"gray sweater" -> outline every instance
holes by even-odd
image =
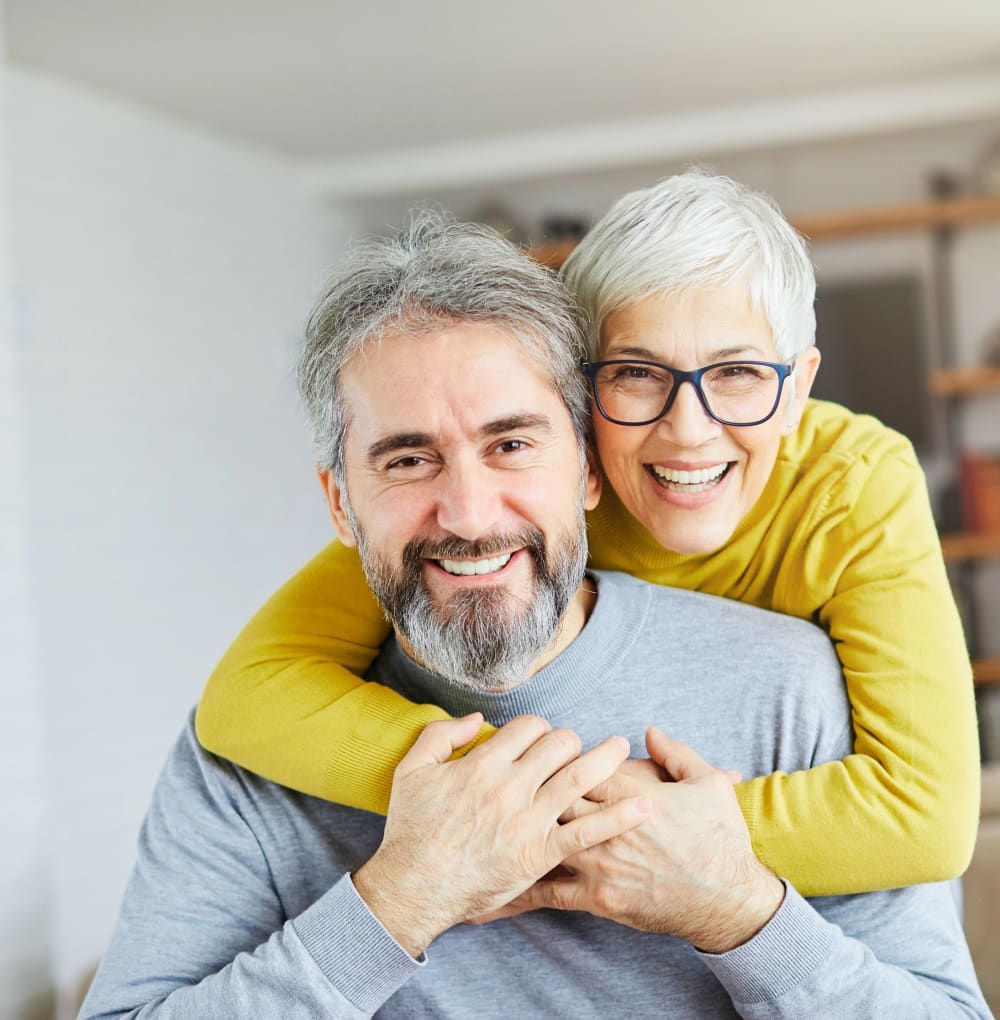
[[[382,818],[291,792],[202,751],[189,722],[165,765],[140,837],[138,858],[113,939],[80,1016],[149,1017],[200,1020],[387,1016],[420,1017],[595,1017],[902,1018],[989,1017],[975,978],[950,886],[930,885],[856,896],[804,900],[790,887],[778,913],[751,942],[720,956],[701,954],[680,939],[640,932],[585,914],[543,910],[483,926],[460,926],[443,934],[417,962],[389,936],[356,893],[349,876],[380,844]],[[416,700],[437,702],[455,715],[478,708],[496,725],[528,711],[577,730],[587,747],[613,732],[628,735],[637,754],[650,723],[690,744],[712,763],[751,775],[800,769],[846,755],[851,745],[848,708],[838,662],[824,633],[808,624],[722,599],[647,585],[622,575],[600,574],[597,604],[584,631],[564,654],[515,692],[483,695],[466,692],[419,668],[390,640],[368,676]]]

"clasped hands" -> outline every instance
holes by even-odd
[[[722,952],[744,943],[762,928],[779,907],[785,891],[781,882],[756,859],[732,787],[738,777],[707,765],[692,749],[652,727],[645,738],[649,759],[630,761],[628,741],[612,736],[583,754],[578,736],[532,716],[517,717],[461,759],[451,755],[476,737],[482,721],[478,713],[460,719],[433,723],[426,728],[396,769],[383,840],[377,852],[352,876],[356,889],[382,924],[412,956],[418,956],[440,933],[461,922],[484,922],[542,907],[584,911],[645,931],[681,936],[705,952]]]

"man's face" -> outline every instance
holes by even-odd
[[[349,421],[344,451],[346,494],[330,475],[323,476],[332,515],[342,542],[358,545],[369,582],[411,654],[434,671],[460,682],[490,690],[515,686],[572,640],[584,621],[579,591],[587,551],[582,511],[596,504],[600,483],[581,453],[568,410],[539,366],[508,336],[490,325],[454,324],[419,337],[395,336],[368,347],[341,371],[341,387]]]

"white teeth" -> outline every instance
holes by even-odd
[[[727,468],[728,464],[724,462],[712,467],[697,469],[689,471],[668,468],[655,465],[651,465],[654,474],[663,481],[689,485],[703,484],[717,479]]]
[[[444,559],[438,561],[439,565],[447,572],[454,575],[463,576],[481,575],[491,573],[499,570],[507,564],[514,553],[509,553],[501,556],[479,560],[463,560],[459,561]]]

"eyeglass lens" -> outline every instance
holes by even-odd
[[[770,416],[777,399],[782,378],[774,367],[758,364],[728,363],[708,367],[701,378],[699,388],[706,404],[713,415],[730,423],[751,423]],[[640,363],[618,363],[601,366],[596,373],[595,380],[600,405],[609,417],[628,423],[641,423],[657,418],[663,412],[674,384],[673,376],[667,370]]]

